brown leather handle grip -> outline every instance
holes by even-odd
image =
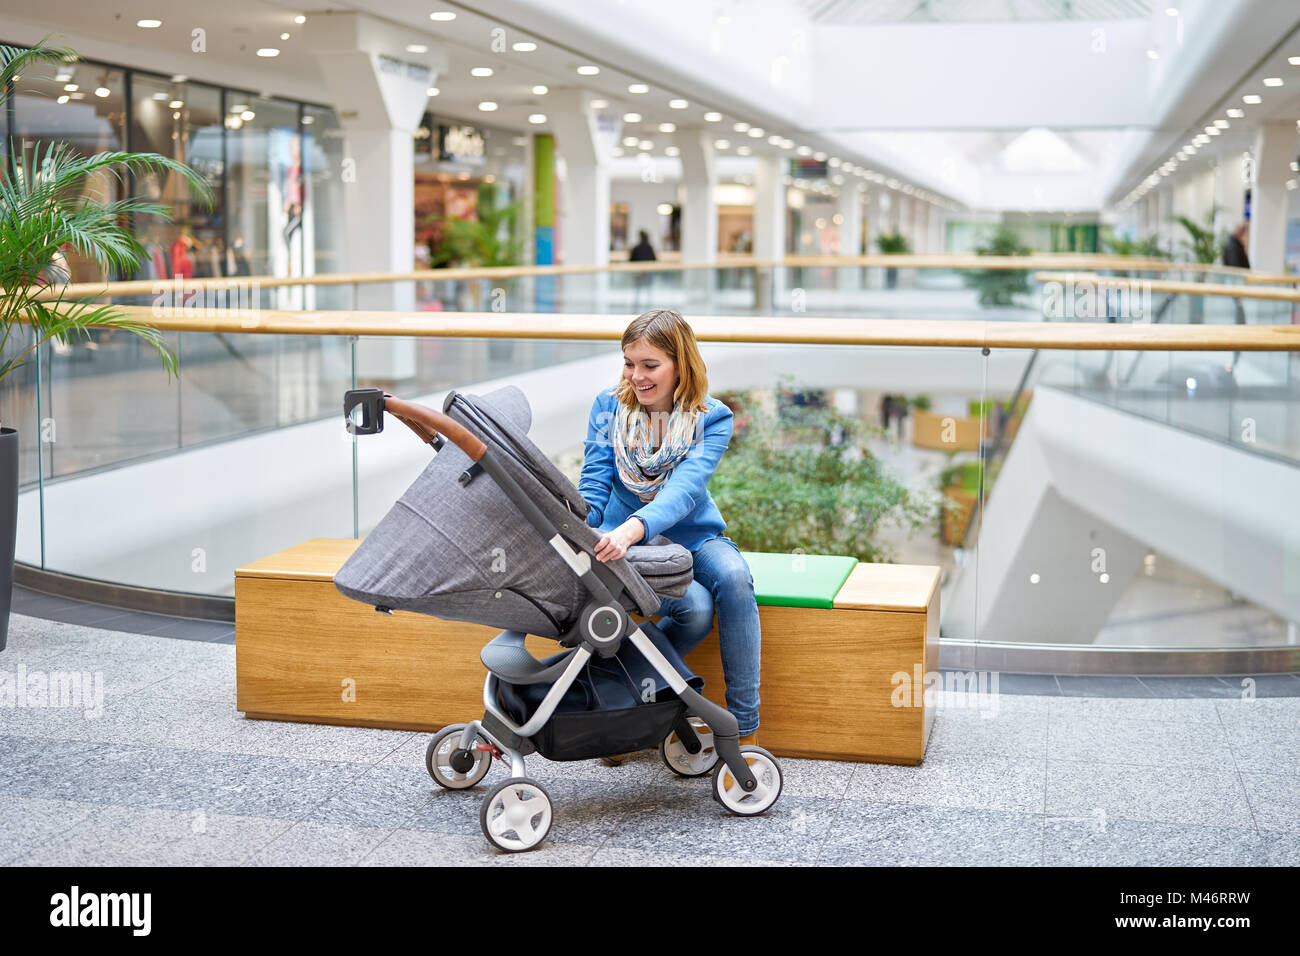
[[[385,392],[384,403],[385,409],[407,424],[426,443],[441,434],[462,450],[474,462],[478,462],[486,452],[486,445],[463,426],[445,414],[421,405],[396,398]]]

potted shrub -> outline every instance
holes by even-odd
[[[1028,272],[1023,270],[993,269],[973,270],[960,270],[967,286],[977,290],[979,304],[983,306],[1013,306],[1017,295],[1029,292]],[[976,248],[976,254],[982,256],[1027,256],[1033,251],[1021,243],[1015,231],[1004,224],[996,229],[986,244]]]
[[[975,503],[979,495],[983,478],[983,462],[978,460],[951,464],[940,473],[939,484],[944,500],[941,518],[940,538],[943,543],[959,547],[964,545],[965,535]]]
[[[891,233],[881,235],[877,240],[877,245],[881,254],[907,254],[911,252],[910,241],[895,227]],[[885,284],[887,289],[896,289],[898,272],[897,268],[887,267],[885,273]]]
[[[750,419],[742,436],[735,435],[709,485],[710,492],[728,523],[727,534],[745,551],[849,555],[868,562],[890,561],[893,556],[879,534],[887,526],[901,526],[916,530],[931,525],[939,510],[939,496],[928,488],[910,488],[887,470],[872,452],[869,442],[883,431],[827,406],[797,406],[787,409],[784,419],[767,412],[760,402],[749,404]]]
[[[1215,210],[1211,209],[1206,224],[1202,225],[1185,216],[1176,216],[1174,221],[1179,223],[1187,233],[1187,237],[1182,241],[1182,248],[1192,262],[1202,264],[1213,264],[1218,260],[1220,251],[1226,242],[1226,234],[1216,235],[1214,228]],[[1194,324],[1204,324],[1204,297],[1197,295],[1189,298],[1189,323]],[[1204,282],[1204,273],[1198,272],[1193,276],[1193,281]]]
[[[0,380],[33,360],[41,343],[52,341],[64,344],[77,332],[89,340],[89,327],[113,327],[138,335],[156,349],[169,378],[179,369],[157,329],[124,317],[118,307],[48,295],[66,287],[68,277],[61,251],[65,246],[95,262],[107,274],[132,271],[147,258],[144,247],[123,223],[129,213],[169,218],[169,207],[131,196],[108,204],[82,198],[90,176],[110,174],[120,179],[149,172],[171,172],[183,177],[198,197],[211,204],[212,192],[199,174],[177,161],[152,153],[104,152],[84,157],[66,142],[17,149],[12,138],[0,162],[0,350],[12,342],[23,349],[12,357],[0,355]],[[12,588],[19,480],[18,429],[4,424],[0,408],[0,650],[5,647]],[[5,108],[13,78],[43,62],[62,64],[78,59],[73,49],[40,45],[30,49],[0,46],[0,108]]]

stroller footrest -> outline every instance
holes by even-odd
[[[525,634],[517,631],[504,631],[481,649],[480,657],[485,667],[499,678],[514,684],[553,683],[564,671],[573,652],[566,653],[561,659],[548,665],[536,660],[524,645]]]

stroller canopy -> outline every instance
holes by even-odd
[[[362,602],[555,638],[571,626],[589,595],[580,580],[487,473],[479,473],[466,485],[458,480],[472,463],[456,445],[448,441],[337,573],[333,581],[342,594]],[[480,438],[565,540],[593,557],[599,534],[585,523],[589,508],[575,487],[526,436],[531,424],[531,408],[521,390],[510,385],[482,397],[451,392],[443,411]],[[624,609],[647,617],[657,614],[661,597],[681,598],[692,579],[690,552],[660,536],[651,543],[630,548],[626,558],[604,564],[625,588]]]

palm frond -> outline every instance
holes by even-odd
[[[10,83],[14,76],[19,76],[40,62],[49,62],[61,65],[81,59],[76,51],[68,47],[51,47],[44,45],[48,35],[31,48],[0,45],[0,106],[9,100],[8,92]],[[33,89],[21,92],[35,92]]]

